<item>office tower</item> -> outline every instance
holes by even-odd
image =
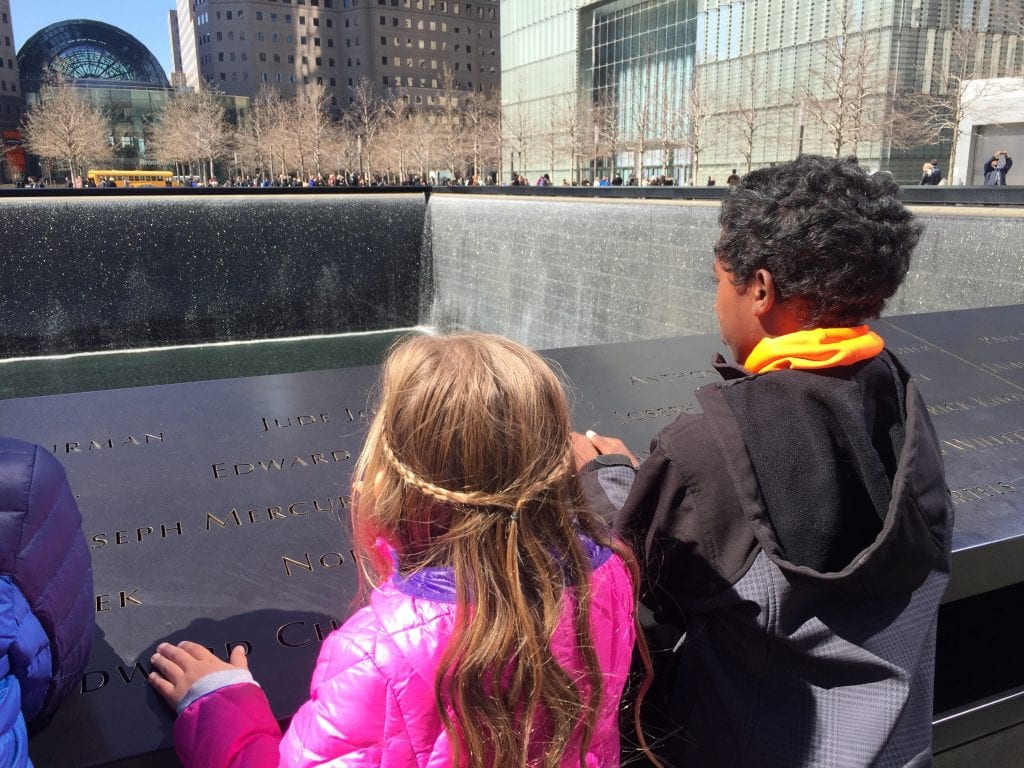
[[[855,154],[868,168],[892,171],[900,181],[917,181],[923,159],[948,157],[954,135],[945,117],[961,81],[1017,74],[1024,62],[1024,3],[963,0],[673,0],[507,0],[502,5],[504,140],[529,176],[546,172],[566,177],[637,173],[641,180],[665,174],[677,183],[723,182],[734,167],[740,172],[790,159],[800,153]],[[564,138],[582,122],[590,139]],[[925,129],[932,122],[946,126],[929,134]]]
[[[500,74],[498,0],[210,0],[178,0],[177,16],[181,43],[182,67],[188,85],[195,88],[201,82],[227,93],[254,97],[262,86],[275,87],[288,99],[303,85],[316,84],[326,87],[332,104],[340,109],[352,103],[360,83],[365,81],[377,96],[401,87],[414,104],[436,105],[445,89],[445,71],[449,72],[450,86],[464,92],[490,92],[498,88]]]
[[[16,55],[13,45],[13,28],[9,0],[0,0],[0,130],[8,131],[17,130],[23,115],[25,103],[21,90]]]

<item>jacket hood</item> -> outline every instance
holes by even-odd
[[[754,376],[740,367],[715,362],[726,383],[704,387],[696,393],[725,455],[728,472],[760,547],[791,578],[831,583],[836,588],[860,594],[906,593],[918,587],[931,570],[949,571],[947,519],[951,512],[938,442],[915,382],[894,357],[887,353],[853,365],[813,372],[788,370]]]

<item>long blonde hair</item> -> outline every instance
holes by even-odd
[[[579,535],[614,549],[631,566],[636,584],[636,562],[585,504],[574,466],[569,409],[561,382],[535,353],[502,337],[470,333],[443,337],[419,336],[393,347],[383,368],[381,401],[357,465],[353,510],[354,541],[365,583],[376,587],[394,568],[374,544],[381,537],[397,548],[403,572],[431,566],[452,567],[456,589],[456,627],[441,662],[435,685],[436,704],[452,742],[455,767],[558,765],[576,744],[583,767],[605,686],[590,631],[590,564]],[[575,642],[582,661],[583,676],[575,679],[557,662],[550,645],[568,599],[571,611]]]

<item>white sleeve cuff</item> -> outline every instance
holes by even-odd
[[[242,669],[231,669],[211,673],[201,678],[193,684],[177,706],[177,714],[181,714],[189,706],[200,698],[221,688],[232,685],[244,683],[259,686],[248,670]]]

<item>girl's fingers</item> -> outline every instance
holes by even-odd
[[[151,658],[151,665],[162,677],[169,680],[173,680],[183,675],[184,673],[181,667],[161,652],[158,647],[158,651]]]
[[[165,699],[172,699],[175,695],[175,686],[165,678],[159,672],[152,672],[148,677],[149,684]]]
[[[189,655],[192,659],[199,660],[208,660],[212,658],[216,658],[206,647],[194,642],[185,640],[179,643],[177,648]]]
[[[237,645],[230,651],[229,662],[233,667],[248,670],[247,652],[243,645]]]

